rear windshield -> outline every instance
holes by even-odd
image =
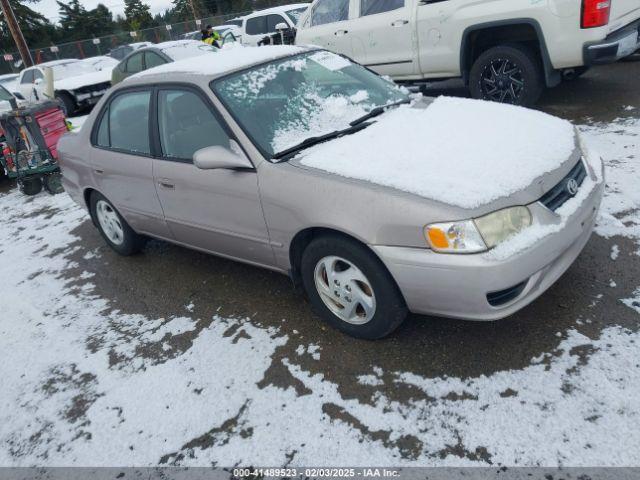
[[[213,53],[218,52],[216,48],[201,42],[193,42],[169,47],[162,49],[163,53],[169,56],[172,60],[177,61],[202,55],[208,53]]]

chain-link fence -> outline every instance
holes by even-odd
[[[183,39],[187,33],[197,32],[207,25],[222,25],[227,20],[250,13],[251,12],[242,12],[233,14],[216,16],[179,23],[165,25],[133,32],[121,32],[102,37],[82,40],[40,48],[30,50],[34,63],[40,63],[59,59],[76,58],[81,59],[101,55],[105,55],[118,46],[136,42],[148,42],[157,43],[165,41]],[[0,54],[0,74],[17,73],[23,68],[19,52]]]

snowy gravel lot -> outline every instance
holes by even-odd
[[[515,465],[628,466],[640,463],[640,192],[640,112],[622,104],[619,118],[602,122],[591,120],[580,125],[590,144],[606,161],[607,190],[596,233],[573,268],[552,288],[569,296],[550,291],[517,318],[484,325],[416,317],[394,338],[380,342],[359,342],[315,324],[303,300],[287,290],[287,281],[273,274],[152,241],[143,255],[123,260],[107,249],[89,223],[88,215],[64,195],[27,198],[5,187],[0,194],[0,275],[3,291],[0,318],[0,466],[50,465],[54,466],[237,465]],[[254,285],[239,296],[229,293],[246,283]]]

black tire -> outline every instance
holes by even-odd
[[[136,233],[128,224],[111,203],[104,196],[99,193],[94,191],[91,195],[90,200],[90,212],[95,224],[103,238],[112,249],[121,255],[128,256],[138,253],[143,248],[146,238]],[[123,238],[122,243],[117,244],[112,241],[104,230],[98,218],[97,209],[97,204],[101,201],[106,202],[116,215],[123,232]]]
[[[473,98],[500,102],[523,106],[531,106],[535,104],[541,95],[544,85],[543,72],[538,58],[534,52],[524,46],[515,44],[492,47],[481,54],[474,63],[471,69],[469,79],[469,88]]]
[[[333,327],[353,337],[370,340],[380,339],[388,335],[398,328],[405,319],[408,312],[404,299],[392,277],[380,260],[368,249],[354,240],[336,235],[327,235],[315,238],[306,248],[303,253],[300,268],[304,287],[309,299],[316,314]],[[367,323],[356,325],[343,320],[331,311],[321,298],[315,283],[315,275],[316,267],[321,260],[331,256],[337,256],[349,261],[361,271],[369,282],[375,296],[376,307],[373,316]]]
[[[62,92],[58,92],[55,97],[62,109],[65,116],[68,117],[73,115],[77,109],[75,101],[68,93]]]
[[[19,188],[22,193],[26,195],[31,196],[36,195],[41,192],[43,187],[41,179],[38,176],[33,178],[29,178],[19,181]]]
[[[49,193],[53,195],[59,194],[65,191],[61,182],[61,172],[53,172],[43,177],[43,182],[45,190]]]

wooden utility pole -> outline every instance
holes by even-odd
[[[24,67],[29,67],[33,65],[33,60],[29,51],[29,50],[17,21],[12,8],[8,0],[0,0],[0,4],[8,25],[10,31],[16,44],[23,61]]]

